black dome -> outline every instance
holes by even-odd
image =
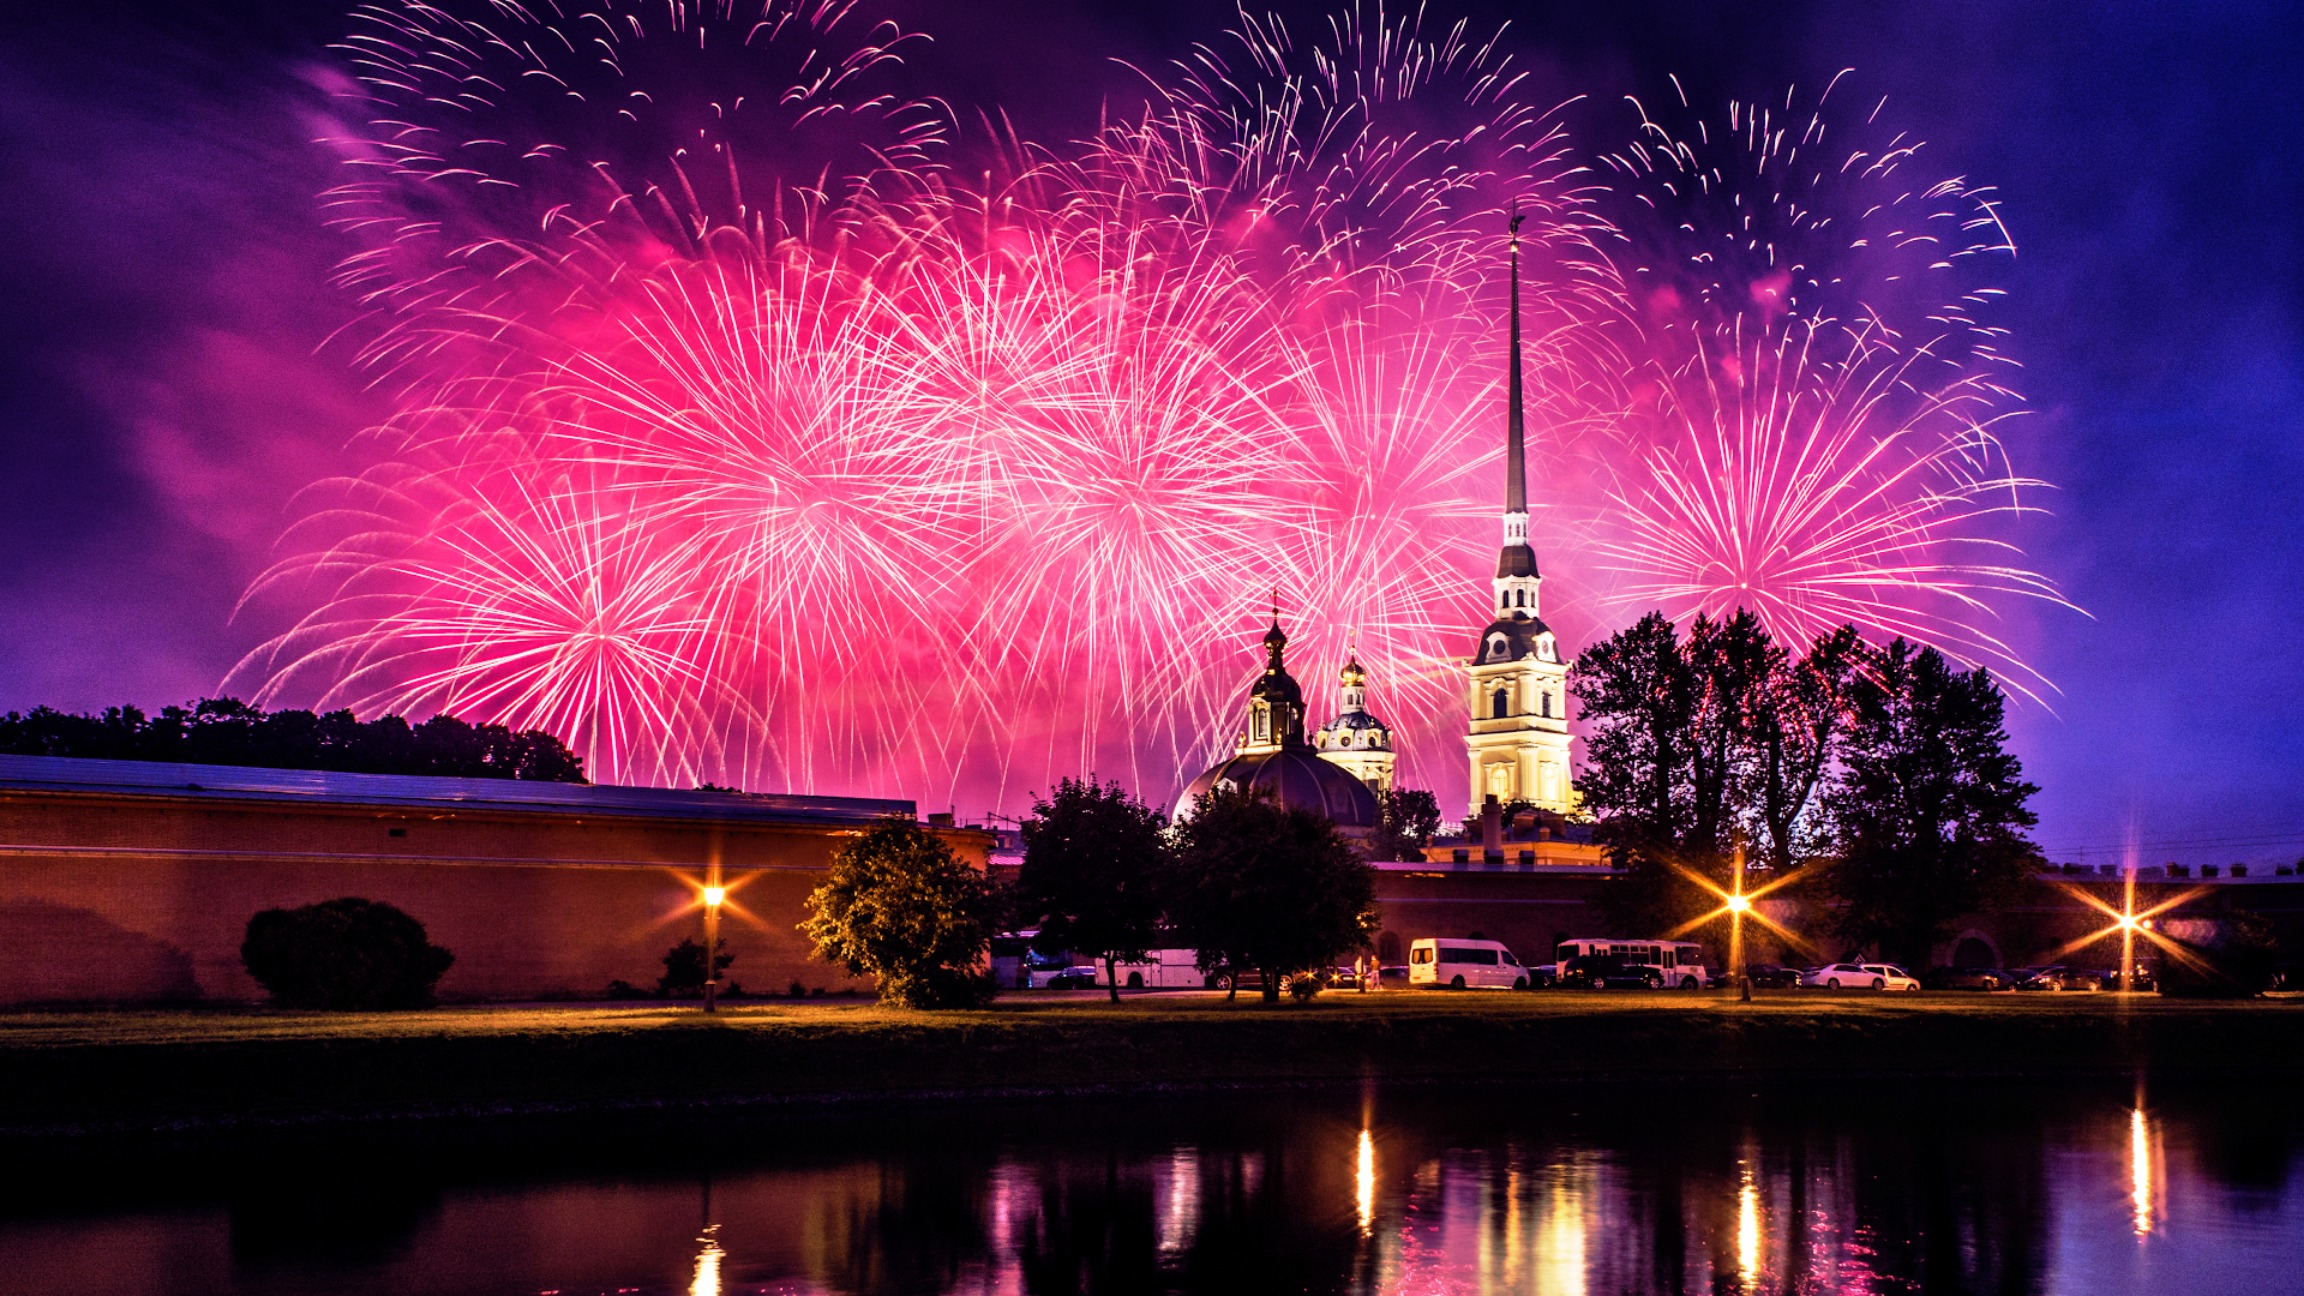
[[[1379,819],[1376,797],[1360,780],[1307,747],[1293,745],[1274,752],[1231,757],[1204,772],[1188,786],[1178,804],[1178,817],[1188,814],[1194,802],[1221,783],[1272,795],[1284,807],[1310,810],[1326,816],[1348,834],[1374,830]]]
[[[1548,626],[1539,619],[1517,611],[1510,617],[1494,621],[1482,631],[1474,651],[1473,664],[1484,664],[1524,659],[1536,653],[1540,637],[1551,633]]]

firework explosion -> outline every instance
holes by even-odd
[[[363,362],[398,398],[361,477],[316,485],[281,561],[252,594],[308,609],[234,673],[266,699],[460,715],[561,732],[600,779],[860,792],[1010,805],[1060,774],[1099,771],[1161,797],[1228,738],[1258,609],[1278,591],[1303,673],[1316,688],[1353,634],[1403,742],[1403,781],[1445,788],[1459,766],[1460,657],[1493,559],[1501,384],[1502,207],[1522,209],[1533,458],[1558,531],[1540,545],[1587,556],[1614,596],[1689,611],[1749,602],[1792,638],[1845,619],[2005,663],[2013,654],[1978,626],[2005,595],[2053,593],[2017,566],[1966,557],[2016,490],[1990,431],[2014,407],[1971,274],[1989,201],[1955,182],[1913,187],[1915,145],[1839,145],[1821,99],[1796,128],[1735,105],[1726,131],[1647,118],[1624,149],[1586,156],[1492,38],[1362,4],[1309,33],[1246,11],[1228,38],[1157,74],[1144,110],[1063,147],[961,130],[945,111],[899,92],[910,34],[841,0],[597,0],[554,6],[370,4],[356,11],[335,219],[363,244],[341,277],[370,313]]]

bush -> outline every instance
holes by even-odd
[[[706,979],[704,968],[704,953],[702,943],[692,938],[684,938],[663,955],[664,975],[659,979],[658,994],[670,998],[693,998],[702,996]],[[715,942],[714,977],[722,975],[735,960],[735,955],[727,952],[725,940]]]
[[[392,905],[349,897],[291,909],[269,909],[256,914],[249,922],[241,952],[244,966],[277,1006],[303,1009],[364,1010],[419,1008],[432,1004],[436,982],[455,961],[452,952],[430,943],[423,924]]]

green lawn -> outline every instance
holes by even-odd
[[[1090,993],[1015,996],[981,1012],[925,1013],[882,1008],[868,1001],[738,1002],[709,1017],[690,1006],[482,1006],[397,1014],[291,1014],[254,1010],[19,1013],[0,1017],[0,1131],[131,1130],[252,1121],[362,1120],[393,1115],[550,1111],[1058,1090],[1472,1079],[1563,1084],[1697,1077],[1997,1077],[2128,1073],[2304,1081],[2304,1002],[2279,998],[2232,1004],[2165,1001],[2152,996],[1762,993],[1745,1005],[1729,994],[1387,992],[1325,994],[1310,1004],[1272,1007],[1210,995],[1132,997],[1115,1006]]]

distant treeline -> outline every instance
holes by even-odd
[[[443,713],[414,726],[397,714],[361,722],[348,709],[321,714],[303,710],[266,711],[229,697],[203,699],[189,707],[168,706],[152,717],[132,706],[108,708],[99,714],[70,714],[46,707],[0,715],[0,753],[372,773],[516,779],[586,783],[582,761],[556,737],[542,730],[514,731],[502,725],[473,725]]]

